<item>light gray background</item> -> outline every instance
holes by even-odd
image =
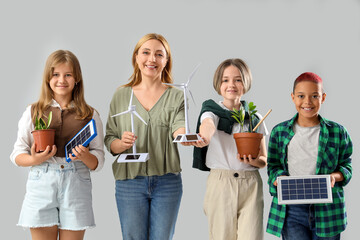
[[[321,110],[322,115],[345,126],[352,137],[354,145],[353,163],[354,177],[345,190],[349,224],[342,239],[356,239],[360,213],[358,204],[360,179],[358,173],[359,138],[358,109],[360,38],[360,0],[255,0],[153,1],[64,1],[0,1],[0,48],[2,129],[1,148],[2,170],[0,176],[1,189],[0,204],[0,218],[1,234],[9,239],[30,239],[29,231],[15,226],[17,222],[24,195],[28,168],[16,168],[9,159],[16,137],[18,121],[26,106],[38,99],[44,65],[49,54],[58,49],[70,49],[80,59],[84,77],[87,102],[99,111],[105,126],[110,101],[115,89],[126,82],[132,72],[131,55],[136,42],[146,33],[155,32],[163,34],[170,43],[174,61],[173,74],[176,83],[183,82],[198,63],[203,62],[191,85],[197,105],[190,102],[190,126],[193,131],[202,102],[210,98],[221,100],[212,87],[212,78],[217,65],[226,58],[237,57],[244,59],[252,69],[254,80],[252,89],[243,99],[254,100],[263,115],[270,108],[274,109],[266,121],[269,131],[277,123],[291,118],[295,111],[290,95],[293,80],[303,71],[314,71],[324,79],[327,98]],[[192,149],[180,146],[183,172],[184,193],[174,239],[208,239],[207,222],[202,209],[207,173],[192,169]],[[97,227],[86,232],[86,239],[122,239],[114,197],[114,182],[111,169],[112,157],[106,152],[106,163],[102,171],[92,174],[93,184],[93,202]],[[261,169],[264,185],[264,226],[266,223],[271,199],[268,191],[266,169]],[[278,239],[266,233],[264,239]]]

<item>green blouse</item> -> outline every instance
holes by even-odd
[[[136,112],[148,123],[146,125],[134,115],[134,130],[137,137],[136,144],[136,149],[138,153],[149,153],[150,158],[147,162],[119,163],[115,160],[112,166],[114,176],[116,180],[132,179],[138,176],[142,176],[163,175],[167,173],[176,173],[181,171],[179,154],[177,144],[173,142],[173,133],[178,129],[184,127],[185,123],[184,110],[184,99],[182,91],[174,88],[168,88],[152,108],[149,111],[145,110],[134,94],[132,105],[136,105]],[[119,87],[115,93],[111,101],[108,119],[106,127],[105,145],[110,153],[114,155],[111,151],[110,146],[113,140],[120,139],[124,131],[131,131],[131,125],[130,114],[121,115],[113,118],[110,116],[128,110],[132,87]],[[132,147],[124,152],[125,153],[132,153]]]

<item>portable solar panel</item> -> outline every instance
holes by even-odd
[[[69,152],[70,154],[71,152],[72,156],[76,156],[72,153],[72,150],[75,146],[82,145],[86,147],[97,135],[96,125],[94,119],[92,119],[67,143],[65,147],[65,151],[66,161],[69,162],[72,160],[69,157]]]
[[[173,142],[194,142],[202,139],[200,137],[198,134],[180,134],[178,135],[177,135],[175,139],[174,138]]]
[[[313,175],[309,176],[283,176],[277,178],[277,182],[278,204],[304,204],[327,203],[332,203],[332,193],[331,186],[330,175]]]
[[[130,153],[128,154],[122,154],[118,155],[117,160],[118,163],[133,162],[146,162],[149,158],[149,153]]]

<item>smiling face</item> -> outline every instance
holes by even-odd
[[[309,127],[316,125],[319,123],[318,117],[321,106],[321,104],[325,101],[326,95],[322,90],[322,83],[317,83],[310,81],[304,81],[297,83],[297,84],[291,96],[293,101],[298,112],[298,117],[297,122],[300,126]]]
[[[64,63],[57,65],[54,69],[52,77],[49,82],[50,88],[52,89],[53,93],[53,97],[57,102],[61,102],[65,101],[68,103],[71,101],[72,97],[72,92],[74,88],[75,84],[75,80],[72,67],[68,64],[67,63]]]
[[[145,42],[139,49],[136,56],[136,62],[140,70],[143,81],[144,79],[157,80],[161,80],[161,75],[163,70],[167,63],[167,56],[166,51],[164,47],[160,41],[155,39],[152,39]]]
[[[244,89],[242,81],[242,79],[240,71],[236,66],[231,65],[227,67],[226,67],[223,73],[222,80],[221,78],[220,93],[221,95],[224,99],[223,104],[227,107],[231,109],[234,107],[238,108],[240,105],[240,101],[242,94],[243,96]]]

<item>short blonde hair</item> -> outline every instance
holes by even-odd
[[[238,68],[240,72],[241,76],[241,80],[243,84],[244,92],[243,91],[244,94],[250,90],[252,81],[252,75],[250,70],[246,63],[242,60],[237,58],[232,58],[234,59],[227,59],[222,62],[218,67],[215,72],[213,82],[213,86],[219,95],[221,95],[220,88],[222,81],[224,70],[231,65]]]
[[[134,49],[132,57],[132,63],[134,70],[132,75],[129,80],[131,81],[123,86],[128,87],[128,86],[132,87],[135,86],[141,83],[142,79],[141,76],[141,72],[138,65],[136,61],[136,57],[138,53],[138,51],[141,47],[146,41],[154,39],[160,41],[164,47],[166,51],[167,64],[166,64],[161,75],[161,81],[164,83],[173,83],[171,69],[172,71],[172,57],[170,47],[167,41],[162,35],[154,33],[149,33],[144,36],[139,40]]]
[[[86,102],[84,98],[84,90],[83,79],[80,64],[77,58],[71,51],[65,50],[58,50],[49,55],[47,60],[45,66],[43,74],[43,78],[39,100],[34,104],[34,113],[33,120],[35,121],[36,116],[41,117],[46,109],[49,107],[51,102],[53,98],[53,92],[50,86],[50,80],[52,79],[55,67],[65,63],[69,65],[72,69],[74,78],[76,83],[72,92],[72,99],[74,102],[76,114],[78,119],[84,119],[92,116],[93,110]]]

